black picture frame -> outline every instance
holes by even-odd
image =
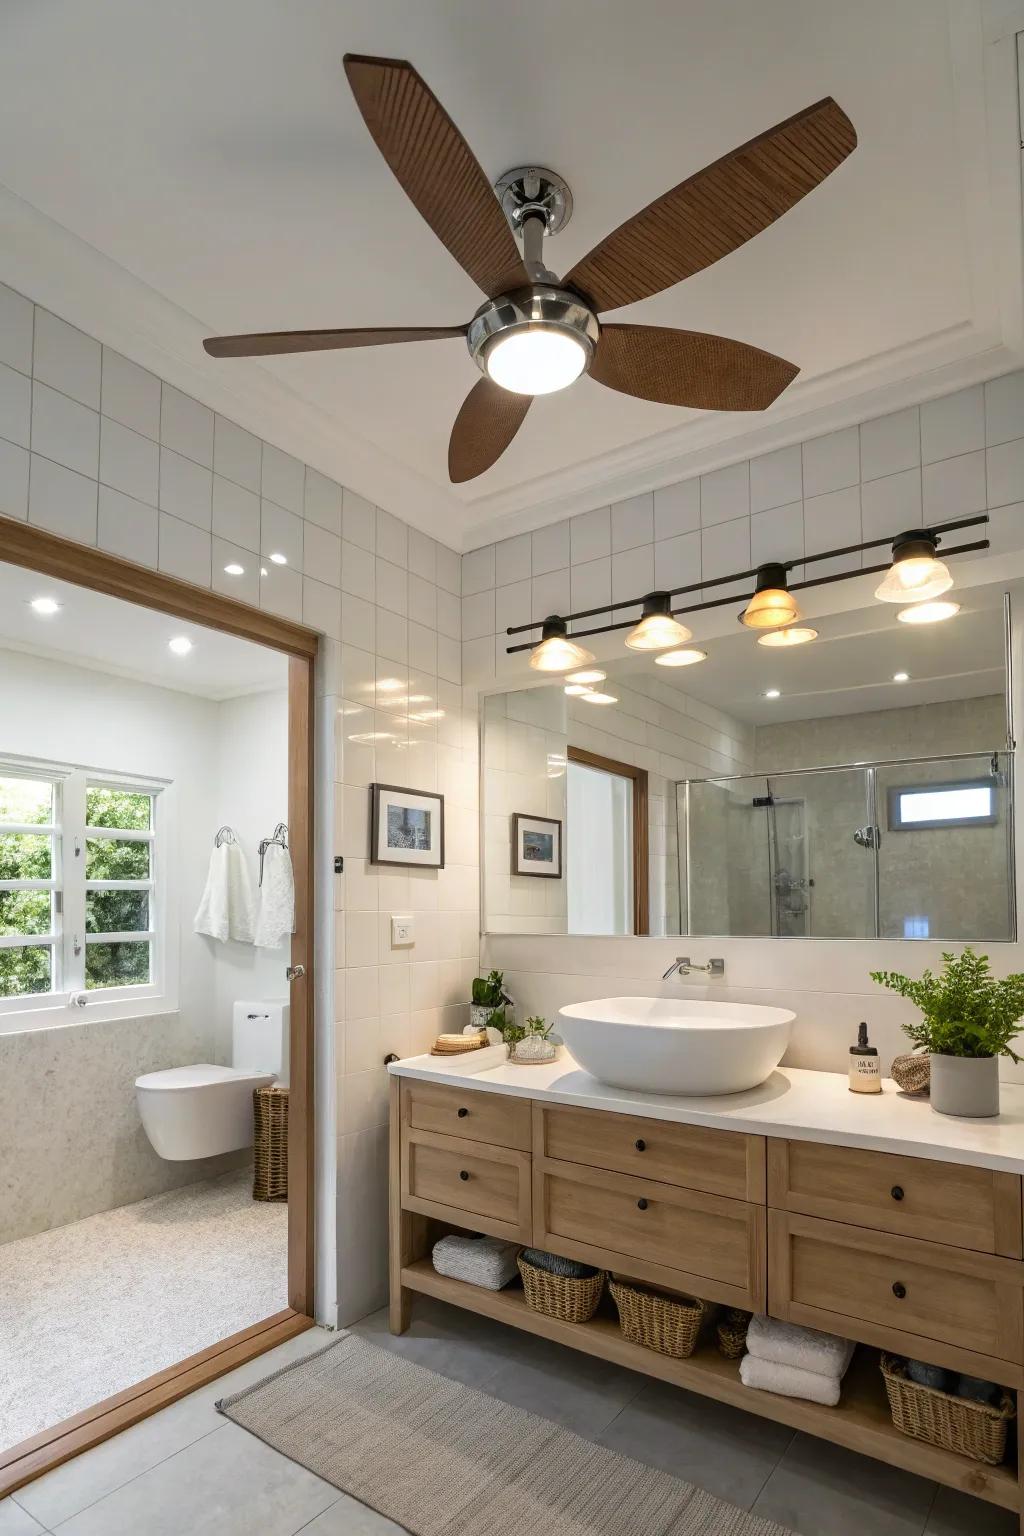
[[[531,815],[524,813],[512,813],[511,865],[511,874],[516,877],[561,879],[563,872],[563,822],[558,819]],[[557,865],[551,869],[523,867],[528,862],[521,857],[522,843],[522,833],[526,830],[524,823],[554,828],[557,848]]]
[[[445,867],[445,807],[443,794],[401,786],[376,783],[370,785],[370,837],[369,860],[370,864],[418,868],[439,869]],[[437,810],[437,838],[430,850],[431,857],[425,858],[415,856],[420,850],[405,850],[409,856],[380,857],[380,842],[382,827],[382,806],[399,801],[404,797],[416,802],[430,801]],[[414,809],[423,809],[422,804],[417,804]],[[400,854],[402,850],[391,850]]]

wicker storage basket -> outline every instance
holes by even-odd
[[[518,1264],[523,1283],[526,1303],[532,1310],[565,1321],[577,1323],[590,1321],[597,1309],[603,1291],[605,1276],[601,1270],[591,1277],[577,1278],[550,1273],[527,1262],[520,1252]]]
[[[1013,1399],[1005,1391],[998,1406],[980,1403],[915,1383],[906,1376],[904,1361],[884,1353],[881,1358],[881,1368],[894,1424],[905,1434],[990,1465],[999,1465],[1004,1459],[1008,1428],[1015,1415]]]
[[[262,1087],[254,1090],[254,1168],[253,1199],[260,1201],[286,1201],[288,1194],[288,1162],[287,1158],[289,1089],[280,1087]]]
[[[926,1095],[930,1089],[930,1058],[927,1054],[907,1053],[895,1057],[891,1065],[891,1075],[898,1085],[905,1093]]]
[[[671,1296],[652,1289],[612,1278],[608,1284],[618,1309],[621,1331],[631,1342],[676,1359],[687,1358],[693,1353],[706,1306],[703,1300]]]
[[[716,1329],[718,1348],[721,1354],[727,1359],[738,1359],[745,1353],[747,1332],[751,1314],[738,1309],[728,1309],[718,1322]]]

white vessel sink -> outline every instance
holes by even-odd
[[[764,1082],[777,1067],[787,1047],[795,1014],[789,1010],[757,1005],[641,997],[614,997],[570,1005],[560,1009],[558,1029],[572,1056],[582,1069],[609,1086],[656,1093],[691,1095],[722,1095],[750,1089]]]

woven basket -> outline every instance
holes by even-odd
[[[930,1089],[930,1058],[927,1054],[907,1053],[895,1057],[890,1068],[892,1078],[904,1092],[914,1094],[927,1094]]]
[[[280,1087],[262,1087],[254,1090],[254,1168],[253,1199],[259,1201],[286,1201],[288,1196],[288,1113],[289,1089]]]
[[[703,1300],[670,1296],[649,1288],[612,1278],[608,1284],[618,1309],[621,1331],[630,1342],[677,1359],[687,1358],[693,1353],[706,1306]]]
[[[738,1359],[745,1353],[747,1332],[751,1314],[738,1309],[729,1309],[718,1322],[716,1330],[719,1351],[727,1359]]]
[[[560,1320],[577,1323],[590,1321],[597,1309],[603,1291],[605,1276],[601,1270],[591,1277],[577,1278],[554,1274],[528,1263],[520,1254],[517,1261],[523,1283],[526,1303],[532,1310]]]
[[[999,1406],[984,1404],[915,1383],[906,1376],[904,1361],[883,1353],[881,1367],[894,1425],[905,1434],[990,1465],[1000,1465],[1005,1455],[1008,1426],[1016,1415],[1012,1396],[1004,1392]]]

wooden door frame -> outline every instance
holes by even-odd
[[[296,931],[291,944],[291,965],[303,969],[290,991],[288,1271],[288,1307],[5,1451],[0,1452],[0,1498],[231,1369],[313,1325],[314,1164],[314,951],[314,670],[319,641],[317,633],[294,622],[20,522],[0,517],[0,560],[283,652],[288,658],[288,819],[296,898]]]
[[[650,931],[649,902],[649,795],[647,770],[569,744],[567,750],[567,760],[633,780],[632,809],[633,815],[633,936],[648,936]]]

